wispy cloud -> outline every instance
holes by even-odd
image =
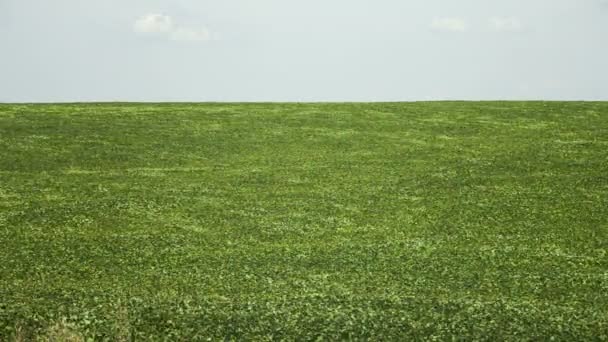
[[[153,34],[161,36],[173,41],[187,41],[194,42],[207,41],[218,36],[210,33],[208,29],[204,27],[189,27],[175,24],[173,19],[167,15],[151,13],[153,14],[147,14],[137,19],[133,25],[133,28],[136,33],[143,34]]]
[[[467,31],[467,26],[466,22],[462,19],[458,18],[447,18],[434,18],[430,26],[434,30],[438,31],[453,32],[463,32]]]
[[[514,17],[493,17],[489,19],[490,26],[493,30],[503,32],[519,32],[523,31],[525,27],[519,19]]]
[[[147,14],[137,19],[134,24],[134,28],[135,32],[142,33],[166,33],[172,31],[173,27],[172,19],[168,16],[160,14]]]

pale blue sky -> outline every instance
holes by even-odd
[[[608,100],[608,0],[303,0],[0,0],[0,102],[119,101],[402,101],[451,99],[474,100],[507,99],[588,100]]]

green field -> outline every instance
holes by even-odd
[[[0,341],[89,339],[102,340],[331,340],[354,339],[389,340],[509,339],[608,340],[608,102],[430,102],[426,103],[324,104],[81,104],[0,105]]]

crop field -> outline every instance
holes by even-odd
[[[452,340],[608,340],[608,102],[421,102],[417,103],[225,104],[0,104],[0,341],[169,340]]]

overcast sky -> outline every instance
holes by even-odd
[[[402,101],[452,99],[474,100],[493,99],[608,100],[608,0],[214,0],[0,0],[0,102],[120,101]]]

